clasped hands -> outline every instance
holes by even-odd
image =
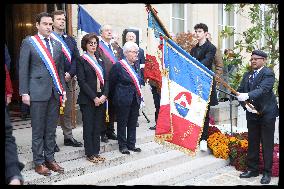
[[[107,97],[104,95],[103,94],[100,98],[96,97],[94,100],[95,106],[98,106],[102,104],[106,101]]]

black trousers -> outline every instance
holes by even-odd
[[[160,104],[160,99],[161,97],[157,90],[157,87],[151,85],[151,89],[153,97],[155,108],[155,122],[157,123],[158,116],[159,112]]]
[[[129,106],[119,106],[115,108],[117,117],[117,133],[119,148],[121,150],[127,148],[135,148],[136,138],[136,124],[138,120],[139,110],[139,106],[135,98],[133,98],[132,104]],[[127,134],[126,132],[127,129]]]
[[[248,134],[248,147],[247,162],[248,170],[253,171],[258,171],[259,169],[259,160],[260,144],[262,145],[262,149],[264,165],[264,169],[263,172],[265,172],[271,175],[271,172],[273,160],[274,141],[274,137],[275,125],[276,117],[272,119],[264,121],[256,120],[248,120],[247,122]]]
[[[98,155],[100,150],[100,135],[101,131],[104,126],[104,113],[105,109],[104,104],[97,107],[96,107],[94,103],[90,103],[92,104],[80,104],[80,109],[82,113],[83,131],[84,146],[85,150],[85,155],[89,156],[94,155]]]
[[[206,114],[204,123],[203,130],[200,140],[200,141],[203,140],[207,141],[208,137],[209,122],[209,117],[210,105],[208,105],[208,110]]]
[[[39,165],[47,161],[51,162],[54,161],[54,156],[55,138],[58,116],[59,118],[59,101],[54,96],[54,91],[53,91],[49,100],[47,101],[31,101],[30,108],[31,119],[32,133],[32,144],[33,160],[35,165]]]

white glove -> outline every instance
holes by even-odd
[[[251,108],[246,104],[245,106],[248,112],[255,113],[256,115],[257,111],[256,110]],[[254,108],[254,106],[252,104],[251,106]]]
[[[249,99],[248,93],[239,93],[239,95],[237,97],[238,101],[244,101],[248,99]]]

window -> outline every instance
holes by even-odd
[[[219,4],[218,7],[218,29],[219,35],[217,36],[220,36],[221,31],[225,29],[225,25],[233,30],[235,29],[235,25],[236,21],[235,22],[236,17],[234,11],[235,10],[233,10],[229,12],[225,11],[225,5],[223,4]],[[219,48],[220,46],[222,50],[229,48],[229,49],[233,49],[235,40],[234,37],[235,36],[231,36],[227,38],[219,38],[218,42]]]
[[[170,27],[172,32],[175,34],[181,33],[182,32],[186,32],[187,28],[186,19],[187,12],[186,11],[186,5],[184,4],[172,4],[171,9],[172,11]]]

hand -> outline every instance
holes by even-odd
[[[26,94],[24,95],[22,95],[22,102],[27,105],[30,106],[30,95]]]
[[[64,105],[67,100],[67,98],[66,91],[63,91],[63,103]]]
[[[67,72],[65,72],[65,81],[68,82],[71,80],[71,75]]]
[[[99,106],[100,104],[100,100],[97,96],[94,100],[95,106]]]
[[[9,184],[10,185],[21,185],[21,181],[18,179],[12,179]]]
[[[100,98],[100,101],[102,105],[106,100],[108,98],[104,95],[103,94]]]
[[[244,101],[248,99],[249,99],[248,93],[239,93],[239,95],[237,97],[238,101]]]
[[[255,113],[256,115],[257,111],[256,110],[251,108],[246,104],[245,106],[248,112]],[[252,104],[251,106],[254,108],[254,106]]]
[[[8,95],[6,97],[6,105],[8,105],[11,101],[12,96]]]

